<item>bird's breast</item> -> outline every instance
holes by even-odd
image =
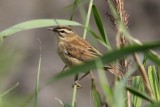
[[[66,62],[65,59],[65,53],[67,52],[65,46],[65,44],[63,42],[61,43],[62,42],[58,43],[58,45],[57,52],[63,61]]]
[[[67,48],[68,50],[67,46],[68,48],[68,43],[60,42],[59,42],[57,51],[62,60],[66,65],[70,67],[71,66],[77,65],[83,62],[81,62],[81,61],[73,57],[69,54]]]

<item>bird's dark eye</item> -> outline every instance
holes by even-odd
[[[62,30],[62,31],[59,32],[64,33],[66,32]]]

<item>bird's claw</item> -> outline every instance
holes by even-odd
[[[77,82],[79,81],[74,81],[73,86],[74,88],[75,84],[78,89],[83,87]]]

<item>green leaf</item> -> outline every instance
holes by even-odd
[[[112,105],[112,107],[114,102],[113,101],[113,91],[111,90],[113,90],[109,85],[107,77],[105,72],[103,68],[103,67],[100,66],[103,65],[102,61],[101,60],[97,60],[96,62],[96,66],[97,70],[100,83],[101,86],[104,93],[106,99],[105,100],[105,104],[109,106],[110,106]]]
[[[92,94],[94,105],[94,107],[102,107],[102,102],[99,92],[97,91],[93,78],[92,81]]]
[[[157,77],[158,77],[158,80],[160,80],[160,65],[159,66],[157,66]],[[159,81],[160,82],[160,81]],[[160,90],[159,90],[160,91]],[[160,93],[160,92],[159,92]]]
[[[135,66],[134,66],[130,67],[130,68],[125,74],[123,77],[123,78],[120,79],[120,81],[116,81],[116,83],[113,89],[113,90],[114,102],[113,100],[115,107],[124,107],[126,102],[126,95],[125,91],[126,93],[125,88],[126,86],[130,76],[132,75],[137,67]]]
[[[61,19],[35,19],[37,20],[32,20],[20,23],[13,26],[1,32],[0,33],[0,38],[4,38],[5,37],[21,31],[32,29],[46,27],[52,26],[63,25],[70,25],[79,26],[83,26],[79,23],[74,21],[65,20]]]
[[[64,103],[64,107],[72,107],[72,106],[66,103]],[[75,105],[75,107],[76,107],[76,106]]]
[[[150,51],[146,53],[146,56],[152,61],[158,65],[160,65],[160,56],[156,54],[154,53],[156,52]]]
[[[126,100],[126,92],[125,94],[126,91],[125,90],[127,83],[129,79],[130,76],[131,78],[131,76],[134,72],[136,68],[137,70],[137,67],[136,66],[132,66],[132,68],[131,66],[129,70],[127,70],[127,71],[123,77],[124,78],[119,79],[121,80],[116,82],[118,83],[115,84],[114,90],[113,88],[114,101],[115,107],[124,107],[126,102],[125,98]]]
[[[143,106],[146,107],[160,107],[160,102],[155,102],[155,103],[147,105],[148,106]]]
[[[74,0],[72,4],[70,4],[63,9],[70,9],[74,11],[74,9],[78,7],[78,5],[84,2],[89,1],[87,0]]]
[[[121,82],[117,82],[117,83],[114,88],[113,91],[114,100],[115,104],[114,103],[115,107],[124,107],[125,105],[125,87],[126,83],[125,85],[121,80]]]
[[[87,0],[74,0],[72,4],[69,5],[64,8],[66,10],[67,9],[71,9],[71,14],[69,19],[72,20],[73,20],[73,17],[77,8],[78,8],[78,4],[79,5],[85,1]]]
[[[38,38],[40,45],[40,51],[39,60],[37,72],[36,84],[35,97],[35,107],[38,107],[38,102],[39,88],[40,77],[41,63],[41,42]]]
[[[76,8],[80,3],[84,2],[84,0],[74,0],[73,3],[65,7],[64,9],[72,9],[72,10]]]
[[[74,107],[70,105],[70,104],[63,102],[64,107]],[[73,106],[75,107],[77,106]]]
[[[102,40],[103,39],[99,37],[95,32],[88,28],[84,28],[87,29],[88,32],[95,38],[103,45],[108,48],[111,48]]]
[[[151,98],[151,97],[144,93],[132,87],[133,88],[129,87],[126,87],[126,89],[134,95],[136,95],[136,96],[146,100],[152,103],[156,102]]]
[[[111,48],[110,43],[109,43],[105,30],[103,25],[102,22],[100,15],[95,5],[93,5],[92,8],[93,13],[96,24],[99,31],[101,35],[102,39],[106,44],[106,46],[107,44],[110,50]]]
[[[152,89],[155,97],[157,101],[158,100],[159,102],[160,98],[160,94],[159,92],[160,90],[160,85],[158,79],[158,77],[156,71],[155,66],[149,66],[148,69],[148,73],[149,79],[151,86]]]
[[[148,59],[146,55],[144,55],[143,62],[144,67],[148,66],[147,65],[147,63]]]
[[[138,90],[142,92],[144,92],[144,86],[140,76],[136,76],[138,77],[134,77],[132,80],[133,82],[132,83],[132,87],[133,87]],[[132,96],[132,101],[133,107],[140,107],[142,103],[142,99],[139,97],[135,95]]]
[[[116,60],[124,57],[128,55],[132,54],[136,52],[144,52],[150,49],[156,48],[160,47],[160,42],[153,42],[155,43],[146,44],[141,46],[137,45],[128,46],[120,49],[117,49],[113,51],[108,53],[109,54],[104,54],[104,55],[100,57],[100,60],[101,60],[103,64],[108,64]],[[89,61],[86,63],[76,66],[72,67],[73,68],[66,71],[67,72],[60,73],[53,77],[53,80],[55,80],[69,76],[75,74],[82,72],[87,72],[92,69],[96,68],[96,61],[99,60],[99,57],[98,59],[93,60]],[[102,64],[101,66],[103,66]]]

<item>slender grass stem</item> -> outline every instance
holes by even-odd
[[[127,91],[127,107],[133,107],[131,106],[131,95],[129,91]],[[128,86],[131,85],[128,83]],[[128,81],[129,82],[129,81]]]
[[[138,65],[140,72],[140,73],[142,77],[142,79],[144,82],[145,87],[148,94],[153,98],[154,98],[154,97],[150,84],[147,74],[147,73],[144,67],[139,58],[137,54],[134,54],[134,58],[135,60]]]
[[[92,8],[93,2],[93,0],[90,0],[88,11],[87,16],[85,23],[85,27],[87,28],[89,26],[89,22]],[[76,96],[77,90],[77,85],[74,85],[73,95],[72,100],[72,107],[75,107]],[[87,29],[85,29],[83,35],[84,40],[86,38],[87,30]]]
[[[77,89],[77,85],[74,85],[73,91],[72,102],[72,107],[75,107],[76,97]]]
[[[85,28],[86,28],[89,26],[89,22],[92,8],[93,2],[93,0],[90,0],[88,11],[85,23]],[[86,29],[85,29],[83,35],[84,40],[85,39],[87,34],[87,29]]]
[[[14,86],[3,93],[2,93],[0,97],[3,97],[4,96],[14,89],[20,84],[18,83],[17,82]]]
[[[38,107],[38,100],[39,86],[40,75],[41,61],[41,42],[39,38],[36,39],[39,41],[40,45],[40,54],[39,61],[37,74],[36,85],[35,98],[35,107]]]

